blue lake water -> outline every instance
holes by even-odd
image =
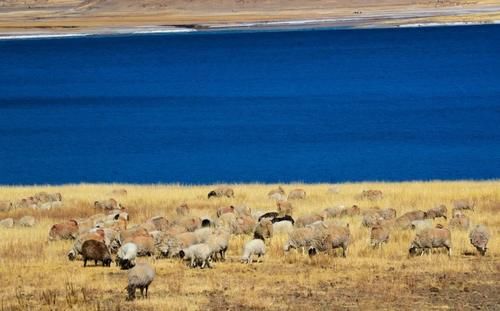
[[[476,26],[408,29],[340,30],[204,33],[7,41],[0,41],[0,184],[57,184],[73,182],[123,182],[138,183],[177,182],[194,184],[218,182],[276,182],[281,181],[330,182],[372,180],[483,179],[500,178],[500,26]]]

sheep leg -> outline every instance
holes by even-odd
[[[141,297],[144,298],[144,287],[140,287]]]
[[[195,266],[195,261],[194,257],[192,258],[191,259],[191,265],[190,263],[191,268],[194,268]]]
[[[147,299],[148,296],[148,287],[150,286],[146,286],[145,289],[145,295]]]
[[[87,261],[87,259],[84,259],[84,267],[86,267]]]
[[[211,266],[209,258],[207,258],[206,261],[206,265],[208,268],[212,268],[212,266]]]

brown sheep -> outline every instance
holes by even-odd
[[[297,199],[304,199],[306,198],[306,194],[305,190],[301,189],[295,189],[289,192],[288,199],[292,200]]]
[[[254,239],[261,239],[263,240],[267,238],[271,238],[273,234],[273,224],[271,220],[267,218],[264,218],[257,224],[254,230]]]
[[[256,224],[254,217],[244,215],[236,218],[235,228],[233,228],[233,233],[236,234],[248,234],[252,233],[254,228]]]
[[[127,300],[134,300],[135,298],[136,289],[139,288],[141,293],[142,298],[148,297],[148,290],[149,286],[155,278],[155,272],[154,268],[147,263],[138,263],[135,267],[130,270],[128,274],[128,284],[127,288],[128,294]],[[143,294],[145,289],[145,295]]]
[[[146,225],[145,227],[149,229],[150,228],[154,230],[148,230],[151,231],[157,230],[160,231],[165,231],[170,227],[170,223],[169,222],[165,217],[161,216],[155,216],[146,221]]]
[[[361,212],[359,207],[356,205],[354,205],[349,208],[342,209],[341,216],[346,216],[351,217],[355,216],[360,215]]]
[[[192,232],[199,228],[201,228],[201,219],[198,217],[184,217],[174,221],[174,225],[176,225],[184,227],[187,231]]]
[[[14,206],[12,202],[3,200],[0,200],[0,212],[7,212],[14,208]]]
[[[442,217],[445,219],[447,219],[447,208],[446,206],[441,204],[441,205],[438,206],[430,209],[426,212],[426,218],[429,219],[433,219],[437,218]]]
[[[229,198],[233,198],[234,196],[234,191],[232,188],[226,187],[219,187],[213,190],[208,193],[208,198],[215,197],[219,198],[224,196]]]
[[[445,247],[448,252],[448,256],[451,256],[451,234],[449,230],[441,227],[425,229],[417,233],[414,239],[409,248],[409,253],[411,256],[419,254],[423,254],[426,250],[429,251],[433,248]]]
[[[123,189],[113,189],[110,193],[111,196],[127,196],[128,194],[127,190],[122,188]]]
[[[186,215],[190,214],[190,210],[189,206],[185,203],[182,204],[176,208],[176,211],[177,215],[182,216],[188,216]]]
[[[382,218],[386,220],[395,219],[397,215],[397,213],[395,209],[393,208],[386,208],[379,210],[378,213]]]
[[[378,190],[363,190],[361,194],[357,196],[356,195],[356,199],[360,199],[361,200],[365,199],[373,201],[376,200],[382,199],[383,195],[382,191]]]
[[[467,200],[457,200],[453,202],[453,207],[454,205],[453,211],[464,210],[470,210],[474,211],[475,206],[475,202]]]
[[[54,224],[51,228],[49,232],[49,240],[70,239],[75,239],[77,236],[79,232],[78,224],[76,220],[69,220],[69,221],[62,223]]]
[[[82,247],[84,242],[88,240],[92,240],[99,241],[105,243],[105,238],[103,230],[99,230],[95,232],[89,232],[79,235],[75,242],[70,250],[67,255],[69,260],[73,261],[74,260],[75,260],[78,255],[82,253]]]
[[[114,199],[111,198],[107,200],[97,201],[94,202],[94,207],[98,209],[105,210],[109,210],[120,209],[123,207]]]
[[[277,204],[277,209],[280,215],[282,216],[286,215],[293,216],[293,207],[291,203],[287,201],[279,201],[275,204]]]
[[[312,214],[308,215],[304,215],[300,217],[297,218],[295,222],[295,225],[297,228],[304,227],[307,225],[309,225],[318,221],[323,221],[324,219],[325,218],[321,215],[317,214]]]
[[[268,198],[280,201],[278,200],[286,200],[286,194],[284,190],[280,185],[277,189],[275,189],[271,190],[268,194]]]
[[[374,248],[378,246],[379,247],[381,247],[382,243],[387,243],[389,239],[390,233],[388,228],[384,226],[380,226],[378,225],[373,227],[372,226],[370,238],[371,244]]]
[[[106,266],[110,267],[112,261],[110,252],[104,242],[93,240],[86,240],[82,245],[82,255],[84,263],[85,268],[88,260],[94,260],[96,266],[98,261],[102,261],[103,267]]]
[[[123,241],[127,239],[132,238],[138,236],[149,236],[149,234],[148,230],[142,227],[138,226],[136,226],[120,232],[120,240]]]
[[[137,248],[137,256],[153,256],[155,253],[155,242],[153,237],[149,235],[147,236],[133,236],[128,238],[124,240],[122,240],[122,245],[126,244],[127,243],[132,243],[136,244]]]
[[[312,256],[320,252],[328,251],[332,249],[342,248],[342,256],[346,257],[348,247],[350,243],[351,239],[349,224],[345,227],[332,225],[327,228],[323,229],[317,229],[316,231],[318,232],[313,239],[311,245],[308,250],[309,255]]]
[[[224,207],[219,207],[217,210],[217,217],[219,217],[224,214],[229,213],[234,213],[235,211],[235,207],[231,205],[232,206]]]

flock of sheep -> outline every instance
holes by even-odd
[[[68,220],[51,226],[49,233],[49,241],[65,239],[75,241],[68,253],[68,260],[74,260],[81,256],[84,268],[89,260],[109,267],[113,261],[122,269],[128,270],[128,299],[134,300],[136,289],[140,289],[142,297],[147,296],[148,288],[155,276],[155,269],[149,263],[136,263],[136,258],[142,256],[154,256],[158,258],[181,258],[191,267],[210,268],[213,262],[224,261],[232,235],[250,234],[254,237],[245,243],[242,251],[241,262],[252,263],[254,259],[260,260],[266,253],[266,240],[276,234],[287,234],[288,238],[283,248],[286,253],[291,249],[300,249],[312,256],[320,252],[327,252],[338,248],[342,249],[342,256],[346,257],[351,238],[350,228],[338,220],[344,216],[362,217],[362,225],[371,228],[370,241],[374,248],[388,242],[395,229],[414,228],[417,232],[409,248],[409,255],[421,255],[435,248],[445,248],[451,256],[452,243],[450,230],[441,225],[433,226],[432,219],[440,217],[447,219],[447,207],[442,205],[423,211],[419,210],[408,212],[398,217],[395,210],[390,208],[382,209],[377,207],[363,210],[355,205],[348,207],[341,206],[328,208],[320,212],[293,218],[293,201],[306,199],[306,192],[300,188],[287,193],[280,187],[270,191],[267,196],[276,201],[276,210],[264,212],[253,211],[245,206],[230,206],[217,208],[213,216],[201,217],[192,216],[189,205],[183,204],[176,208],[177,216],[171,219],[161,216],[152,217],[142,224],[129,226],[129,216],[125,208],[114,199],[95,201],[94,206],[101,213],[85,218]],[[62,200],[61,194],[48,194],[43,192],[14,203],[1,203],[0,208],[57,206]],[[474,204],[465,200],[455,201],[449,228],[469,229],[470,222],[466,212],[474,211]],[[469,233],[470,241],[481,255],[485,255],[490,234],[484,225],[475,225]],[[234,197],[234,190],[228,187],[220,187],[208,193],[208,199],[215,197]],[[375,201],[383,196],[382,192],[377,190],[365,190],[358,197]],[[126,189],[114,191],[117,196],[126,194]]]

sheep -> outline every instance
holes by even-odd
[[[135,267],[129,270],[128,277],[128,284],[127,288],[128,294],[127,300],[133,300],[136,298],[135,294],[138,287],[141,293],[142,298],[147,297],[148,295],[148,289],[150,285],[153,281],[155,277],[155,271],[153,267],[147,263],[138,263]],[[145,289],[145,295],[143,294]]]
[[[196,230],[193,232],[196,237],[197,243],[205,243],[208,239],[211,234],[212,234],[213,230],[209,227],[204,227],[206,228],[201,228]]]
[[[232,206],[224,207],[220,207],[218,208],[216,213],[217,215],[217,217],[219,217],[224,214],[229,213],[235,213],[234,208],[235,210],[235,207],[231,205]]]
[[[7,212],[13,209],[14,209],[14,204],[12,202],[4,200],[0,200],[0,212]]]
[[[379,213],[370,213],[364,215],[362,221],[362,225],[369,228],[379,225],[380,225],[383,220]]]
[[[383,226],[378,226],[378,225],[371,228],[370,241],[372,247],[381,247],[382,243],[387,243],[389,239],[390,235],[390,233],[387,227]]]
[[[19,226],[28,227],[32,227],[35,225],[36,221],[36,219],[32,216],[23,216],[22,219],[21,217],[17,223]]]
[[[179,234],[172,237],[163,242],[159,249],[163,257],[174,257],[178,255],[182,249],[198,243],[198,237],[192,232],[186,232]]]
[[[254,239],[245,243],[243,250],[243,254],[241,258],[241,262],[249,264],[252,262],[252,257],[253,255],[257,255],[257,262],[260,262],[261,256],[264,256],[266,252],[266,247],[263,240],[261,239]]]
[[[14,220],[11,218],[5,218],[7,219],[0,220],[0,228],[12,228],[14,225]]]
[[[233,233],[236,234],[248,234],[252,233],[254,228],[256,224],[256,221],[250,216],[245,216],[245,215],[237,218],[235,224],[234,222]]]
[[[345,208],[345,206],[341,205],[341,206],[325,208],[323,211],[323,214],[325,218],[328,217],[334,218],[336,217],[340,217],[342,212]]]
[[[50,210],[53,208],[57,208],[62,207],[62,202],[60,201],[48,201],[50,202],[45,202],[38,205],[38,208],[42,210]]]
[[[185,216],[189,214],[190,213],[190,209],[188,205],[185,203],[182,204],[176,208],[176,211],[177,215],[181,216]]]
[[[465,230],[469,229],[470,223],[470,219],[466,215],[459,213],[455,215],[454,216],[449,222],[449,226],[452,228],[461,229],[461,230]]]
[[[423,255],[426,250],[430,251],[432,248],[436,248],[445,247],[448,252],[448,256],[451,256],[451,234],[449,230],[445,228],[429,228],[417,233],[415,237],[410,246],[409,251],[410,257],[419,254]]]
[[[383,198],[383,194],[382,191],[378,190],[363,190],[360,195],[356,196],[356,199],[361,200],[365,199],[370,200],[372,201],[381,199]]]
[[[153,256],[155,253],[155,243],[154,239],[150,236],[146,236],[140,236],[130,237],[122,241],[123,245],[127,244],[128,243],[132,243],[136,244],[137,248],[137,256]]]
[[[96,209],[107,210],[121,209],[123,207],[114,199],[111,198],[107,200],[97,201],[94,202],[94,206]]]
[[[159,245],[162,243],[165,236],[165,233],[161,231],[155,230],[156,231],[151,231],[150,230],[149,235],[153,238],[155,246]]]
[[[213,190],[208,193],[208,199],[215,197],[219,198],[224,196],[230,198],[234,197],[234,191],[232,188],[226,187],[219,187]]]
[[[207,240],[207,243],[210,247],[212,251],[212,259],[217,262],[218,258],[218,255],[220,255],[220,260],[223,261],[225,260],[225,254],[227,250],[229,245],[230,233],[229,231],[223,228],[219,228],[212,234],[211,234]]]
[[[258,219],[259,223],[262,219],[266,218],[273,219],[279,216],[279,213],[277,212],[267,212],[263,214],[258,217]]]
[[[272,221],[266,218],[264,218],[255,226],[254,231],[254,239],[260,239],[271,238],[273,234],[273,225]]]
[[[283,216],[284,215],[290,215],[290,217],[293,213],[293,207],[291,203],[287,201],[277,201],[277,208],[279,215]]]
[[[383,219],[388,220],[396,218],[397,214],[396,210],[393,208],[385,208],[380,210],[379,209],[378,213]]]
[[[68,239],[75,239],[79,232],[78,225],[76,220],[69,220],[68,222],[62,223],[54,224],[51,228],[49,232],[49,240]]]
[[[119,189],[113,189],[109,194],[112,196],[127,196],[128,194],[127,190],[123,188]]]
[[[84,266],[85,268],[88,260],[94,260],[96,266],[98,261],[102,261],[103,266],[107,266],[109,267],[112,261],[110,252],[104,242],[92,240],[86,240],[82,245],[82,255],[84,262]]]
[[[273,234],[288,234],[295,229],[292,222],[290,221],[280,221],[278,222],[273,223]]]
[[[295,189],[289,192],[288,199],[294,200],[295,199],[305,199],[306,197],[306,192],[302,189]]]
[[[442,218],[447,219],[447,210],[446,206],[441,204],[441,205],[438,206],[430,209],[426,212],[426,218],[430,219],[434,219],[440,217],[444,217]]]
[[[76,259],[76,257],[80,254],[82,254],[82,246],[85,241],[89,240],[93,240],[103,242],[105,243],[104,233],[102,230],[98,232],[88,232],[81,235],[77,238],[69,252],[67,254],[68,259],[72,261]]]
[[[135,260],[137,256],[138,252],[138,248],[136,244],[128,242],[121,246],[117,253],[116,260],[116,264],[118,267],[119,265],[122,270],[132,269],[135,265]]]
[[[190,260],[190,267],[193,268],[199,265],[202,269],[206,266],[209,268],[211,268],[210,262],[212,253],[212,250],[208,244],[204,243],[200,243],[192,245],[187,248],[180,250],[179,254],[180,258],[186,260]]]
[[[411,211],[406,213],[399,217],[400,218],[405,217],[409,219],[410,221],[417,220],[422,220],[426,219],[426,212],[419,210],[415,210],[417,211]]]
[[[316,233],[311,241],[311,245],[308,250],[309,256],[313,256],[317,254],[317,252],[322,251],[322,252],[327,251],[331,249],[342,248],[342,256],[346,257],[347,252],[351,239],[349,224],[345,227],[337,226],[332,225],[327,228],[314,230]]]
[[[454,205],[453,211],[462,210],[470,210],[474,211],[475,206],[475,202],[467,200],[457,200],[453,202],[453,207]]]
[[[120,239],[121,241],[137,236],[149,236],[149,234],[148,230],[140,226],[136,226],[120,232]]]
[[[312,214],[310,215],[305,215],[298,218],[297,219],[295,223],[295,226],[299,228],[301,227],[305,227],[306,225],[311,224],[317,221],[323,221],[324,219],[325,218],[321,215],[317,214]]]
[[[487,250],[487,245],[490,238],[490,234],[486,226],[479,224],[481,225],[476,225],[471,231],[469,235],[470,242],[479,252],[482,256],[484,256]]]
[[[235,213],[239,216],[252,216],[252,213],[251,208],[250,208],[245,205],[238,205],[233,208]]]
[[[283,248],[286,253],[292,248],[298,249],[302,248],[309,246],[315,234],[315,230],[306,226],[305,228],[297,228],[288,234],[288,239]]]

